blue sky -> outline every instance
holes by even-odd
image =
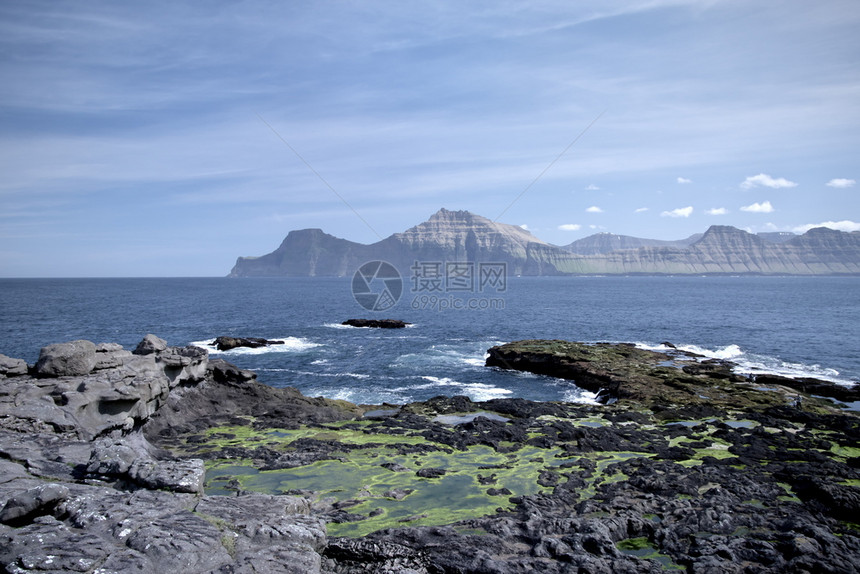
[[[527,228],[545,241],[562,245],[600,231],[675,240],[723,223],[753,231],[801,231],[824,222],[843,230],[859,230],[860,119],[860,4],[855,0],[627,0],[448,2],[75,2],[34,0],[0,2],[0,276],[219,276],[228,273],[237,256],[267,254],[293,229],[319,227],[342,238],[369,243],[424,221],[439,208],[462,209]],[[289,145],[334,189],[326,187]]]

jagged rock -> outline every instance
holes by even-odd
[[[22,359],[12,358],[2,354],[0,354],[0,376],[12,377],[16,376],[25,375],[28,373],[28,364]]]
[[[131,351],[124,350],[121,345],[113,343],[101,343],[96,345],[96,364],[93,370],[100,370],[116,368],[122,366],[132,355]]]
[[[114,350],[96,353],[95,344],[77,341],[69,344],[52,345],[44,350],[36,370],[38,378],[23,376],[5,379],[6,394],[0,397],[0,412],[18,421],[18,425],[35,428],[47,426],[62,432],[71,432],[86,440],[113,430],[129,431],[144,422],[164,404],[173,388],[182,385],[193,385],[205,378],[208,359],[207,351],[195,347],[173,348],[147,355],[124,355],[120,366],[93,371],[97,355],[123,352]],[[80,371],[85,373],[75,377],[58,374]]]
[[[348,319],[341,324],[361,328],[384,328],[388,329],[395,328],[403,328],[410,324],[401,320],[391,319]]]
[[[116,477],[127,475],[132,465],[140,456],[138,449],[121,439],[104,438],[97,441],[94,445],[87,468],[87,473]]]
[[[148,460],[142,457],[134,461],[128,472],[129,478],[136,483],[151,489],[162,489],[177,492],[203,494],[205,474],[205,469],[203,461],[199,459],[188,459],[176,461],[162,461]]]
[[[255,380],[257,376],[253,371],[242,369],[221,359],[213,359],[209,361],[208,370],[214,381],[220,383],[243,383]]]
[[[202,493],[205,474],[204,461],[197,459],[171,460],[156,460],[153,454],[155,450],[140,433],[136,433],[120,439],[103,438],[96,442],[86,469],[88,473],[112,478],[126,479],[145,488],[191,493]]]
[[[220,336],[215,339],[214,344],[219,351],[227,351],[239,347],[258,348],[272,345],[283,344],[284,340],[268,340],[264,338],[247,337],[249,338],[240,337]]]
[[[133,353],[137,355],[147,355],[164,351],[168,346],[166,341],[152,334],[147,334],[137,346]]]
[[[59,484],[50,483],[27,490],[8,499],[0,512],[0,522],[12,525],[18,525],[29,520],[30,522],[36,516],[50,514],[57,505],[69,496],[69,489]]]
[[[92,342],[84,340],[78,340],[69,342],[49,345],[41,349],[39,358],[35,366],[35,374],[40,377],[54,377],[87,375],[93,370],[96,364],[96,348]]]

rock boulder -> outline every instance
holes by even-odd
[[[38,377],[80,376],[89,374],[95,368],[97,361],[95,344],[85,340],[78,340],[69,342],[49,345],[41,349],[39,358],[35,366],[35,372]]]

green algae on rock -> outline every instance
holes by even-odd
[[[655,353],[630,346],[537,341],[530,349],[553,349],[547,363],[572,361],[598,384],[604,404],[537,403],[519,399],[498,399],[476,403],[465,397],[441,397],[396,408],[340,406],[340,420],[328,409],[325,420],[290,418],[287,425],[261,408],[254,417],[230,417],[229,423],[163,435],[158,445],[206,460],[208,494],[252,492],[301,495],[308,499],[315,515],[326,519],[329,537],[324,555],[336,573],[365,572],[371,563],[393,571],[408,567],[418,572],[611,571],[649,572],[670,569],[730,571],[741,561],[758,571],[848,571],[860,553],[860,540],[853,522],[860,509],[859,418],[813,396],[797,404],[798,389],[780,383],[763,387],[733,373],[732,365],[673,352]],[[353,420],[365,409],[369,418]]]

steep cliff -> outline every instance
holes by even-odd
[[[349,276],[365,261],[384,260],[393,264],[407,277],[414,262],[503,262],[509,275],[618,274],[776,274],[803,275],[826,274],[860,274],[860,232],[849,233],[823,228],[812,229],[805,234],[777,241],[728,226],[712,226],[703,234],[676,241],[660,241],[608,234],[599,234],[564,247],[548,244],[520,227],[499,223],[469,212],[441,209],[425,222],[367,246],[335,237],[317,229],[292,231],[275,251],[262,257],[239,257],[229,276]]]

